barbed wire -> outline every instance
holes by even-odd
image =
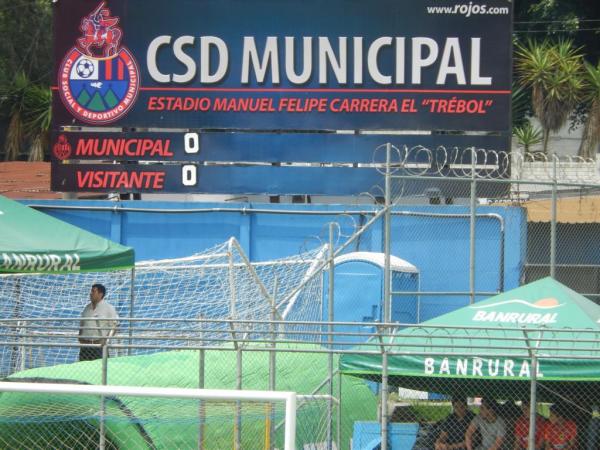
[[[454,147],[438,146],[432,149],[422,145],[410,146],[391,146],[390,165],[391,176],[433,176],[447,178],[508,179],[510,178],[523,181],[552,181],[600,184],[600,178],[595,159],[574,155],[556,156],[538,152],[507,151],[472,147]],[[373,154],[373,165],[380,173],[385,174],[386,166],[383,151],[386,147],[380,145]]]

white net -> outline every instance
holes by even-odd
[[[106,299],[115,306],[121,319],[117,338],[112,342],[129,344],[136,348],[121,349],[129,354],[152,351],[167,344],[170,336],[189,336],[191,345],[201,340],[231,340],[233,334],[249,337],[240,321],[262,321],[285,319],[289,321],[321,321],[322,309],[322,278],[320,270],[327,252],[322,248],[279,260],[250,263],[237,242],[233,239],[198,254],[185,258],[137,263],[134,271],[61,275],[0,275],[0,332],[3,336],[0,348],[0,375],[7,375],[17,370],[76,361],[78,353],[75,336],[78,332],[80,314],[88,299],[88,292],[93,283],[103,283],[107,289]],[[226,325],[210,326],[210,320],[234,319],[238,321],[235,329]],[[253,332],[260,331],[260,327],[252,325]],[[203,325],[198,319],[204,320],[209,325]]]

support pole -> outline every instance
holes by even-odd
[[[18,360],[20,356],[24,360],[27,349],[23,345],[12,347],[12,356],[10,366],[10,373],[15,373],[18,369]],[[16,296],[15,305],[13,310],[14,318],[20,319],[22,314],[22,292],[21,281],[19,277],[16,282],[15,289]],[[19,322],[17,322],[16,327],[10,330],[19,332],[21,328]],[[21,343],[24,339],[20,339]]]
[[[130,355],[132,350],[133,338],[133,320],[134,316],[135,298],[135,267],[132,267],[131,271],[130,294],[130,299],[129,318],[130,318],[129,325],[129,346],[127,350],[127,354]]]
[[[100,450],[105,450],[106,444],[106,440],[105,421],[106,411],[105,396],[101,394],[100,399],[100,408],[99,447]],[[101,384],[106,387],[107,383],[107,371],[108,351],[107,342],[102,345],[102,355],[101,378]]]
[[[388,355],[384,346],[382,346],[383,350],[382,355],[382,373],[381,396],[381,450],[388,450],[388,388],[389,390],[388,381]]]
[[[242,413],[241,408],[241,402],[237,401],[236,403],[235,416],[235,425],[234,448],[236,450],[242,450],[241,441],[241,428],[242,422],[241,417]],[[241,345],[238,345],[236,352],[236,390],[242,390],[242,350]]]
[[[276,302],[278,289],[278,278],[275,276],[274,283],[273,292],[271,300],[271,320],[270,327],[272,343],[271,344],[271,349],[269,353],[269,391],[276,391],[276,345],[277,329],[274,323],[277,318]],[[275,435],[275,416],[273,406],[270,402],[267,409],[267,417],[266,436],[268,440],[265,443],[265,449],[269,450],[273,448]]]
[[[528,450],[536,450],[536,444],[535,440],[536,432],[537,399],[537,367],[538,363],[535,350],[534,352],[533,350],[531,358],[531,374],[530,397],[529,425],[528,446]]]
[[[555,279],[556,277],[556,254],[557,232],[557,155],[552,156],[553,161],[552,178],[552,189],[551,212],[551,225],[550,248],[550,276]]]
[[[233,259],[233,250],[232,248],[233,244],[231,239],[228,246],[228,265],[229,277],[230,309],[230,316],[233,320],[237,319],[236,298],[237,296],[235,280],[235,265]]]
[[[237,295],[235,273],[235,266],[233,258],[233,247],[236,241],[232,238],[229,242],[228,249],[228,259],[230,298],[230,315],[233,320],[237,319],[237,308],[236,301]],[[232,321],[230,325],[236,353],[236,390],[242,390],[242,356],[241,345],[237,341],[237,334],[235,330],[235,326]],[[234,450],[241,450],[241,403],[237,400],[235,409],[234,430],[234,439],[233,446]]]
[[[500,293],[504,292],[505,278],[505,241],[506,243],[505,236],[505,228],[503,219],[499,222],[500,226],[500,230],[499,259],[499,281],[498,292]]]
[[[541,332],[536,346],[534,345],[529,336],[526,330],[522,330],[524,334],[528,352],[531,360],[530,374],[530,398],[529,421],[528,450],[536,450],[535,440],[536,432],[537,398],[537,379],[538,369],[537,348],[541,340]]]
[[[285,422],[284,433],[285,445],[284,450],[293,450],[296,448],[296,444],[295,440],[296,436],[296,406],[297,402],[295,393],[290,393],[286,402],[285,411]]]
[[[475,276],[476,252],[475,254],[476,247],[475,243],[476,233],[476,210],[477,206],[476,187],[476,163],[477,155],[475,149],[471,148],[471,180],[470,203],[470,230],[469,273],[470,304],[475,303]]]
[[[334,278],[335,274],[334,253],[334,222],[329,222],[329,252],[328,257],[329,269],[328,292],[328,336],[327,340],[330,351],[328,354],[328,391],[329,399],[327,405],[327,450],[332,450],[332,442],[333,408],[333,404],[332,400],[333,394],[333,376],[334,356],[331,350],[333,350],[333,334],[334,328],[332,323],[334,320]]]
[[[341,434],[342,412],[342,386],[343,378],[341,373],[338,369],[338,382],[337,391],[338,407],[336,417],[336,422],[337,426],[336,433],[336,437],[337,449],[341,449]]]
[[[386,324],[391,322],[391,288],[390,283],[391,279],[390,266],[391,244],[391,145],[389,142],[386,146],[385,198],[384,229],[384,274],[383,305],[383,322]],[[381,450],[388,450],[388,409],[387,405],[388,401],[388,357],[383,344],[382,347],[382,373],[381,396]],[[380,332],[386,333],[385,325]]]
[[[205,424],[206,413],[204,400],[200,399],[199,402],[199,413],[198,436],[198,450],[204,450]],[[198,374],[198,389],[204,389],[205,385],[205,351],[202,347],[199,351]],[[200,336],[202,340],[202,345],[204,345],[203,336],[203,332],[201,328],[200,332]],[[200,328],[204,325],[200,320]]]
[[[391,145],[389,142],[386,146],[386,161],[385,184],[385,204],[384,227],[384,282],[383,315],[382,319],[385,324],[391,322],[391,295],[390,282],[391,278],[390,270],[391,248]]]

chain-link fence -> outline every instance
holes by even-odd
[[[423,147],[399,148],[389,145],[388,149],[390,165],[387,174],[382,167],[382,175],[388,175],[388,199],[393,208],[390,229],[391,253],[406,259],[418,267],[428,267],[422,271],[422,287],[427,291],[438,291],[442,294],[447,291],[468,292],[468,301],[476,300],[547,276],[551,276],[593,300],[600,295],[598,267],[600,263],[600,250],[594,238],[600,222],[600,173],[596,161],[577,157],[498,152],[471,148],[431,149]],[[467,297],[458,300],[459,294],[449,301],[452,306],[463,305]],[[435,266],[430,270],[427,258],[418,255],[435,255]],[[452,278],[452,288],[437,281],[446,276]],[[416,159],[424,161],[422,165],[409,164]],[[409,244],[416,241],[420,244],[417,249]]]
[[[106,345],[103,359],[27,369],[12,374],[5,381],[85,386],[176,387],[184,391],[197,388],[249,391],[292,391],[299,395],[296,413],[296,448],[374,448],[380,442],[384,426],[388,449],[411,449],[451,448],[468,438],[488,449],[491,435],[506,448],[527,448],[529,416],[536,413],[536,439],[556,440],[559,427],[568,428],[579,448],[598,449],[596,408],[600,394],[600,332],[587,329],[553,330],[532,326],[465,327],[442,324],[344,323],[344,332],[322,331],[329,323],[315,322],[295,323],[275,321],[276,337],[266,330],[264,321],[243,323],[253,337],[220,342],[198,339],[190,346],[188,333],[171,328],[159,345],[154,334],[133,325],[133,340],[128,334],[118,335]],[[246,403],[243,399],[212,403],[189,399],[138,397],[118,391],[106,396],[77,396],[72,393],[20,393],[0,395],[0,437],[4,448],[91,448],[102,440],[104,448],[228,448],[257,449],[283,448],[284,419],[282,406],[268,401]],[[33,343],[22,336],[1,345],[20,346],[35,351],[54,342]],[[139,345],[144,349],[147,338],[154,340],[154,353],[116,357]],[[221,331],[230,321],[201,322],[203,327]],[[56,321],[37,320],[36,327],[54,326]],[[77,347],[75,333],[61,345]],[[313,344],[297,338],[298,334],[315,336]]]
[[[297,449],[381,449],[510,448],[600,448],[597,418],[600,308],[593,302],[599,294],[600,249],[594,240],[600,207],[594,195],[600,185],[589,161],[525,158],[472,151],[400,150],[386,145],[385,181],[375,208],[331,213],[332,221],[303,254],[272,262],[250,263],[239,245],[230,241],[193,257],[140,264],[134,272],[60,276],[3,276],[0,280],[2,309],[1,369],[8,380],[117,386],[139,386],[296,392],[307,397],[297,407]],[[88,448],[97,444],[104,448],[282,448],[280,408],[268,402],[248,406],[240,401],[211,411],[196,400],[180,403],[154,399],[141,407],[118,398],[104,407],[93,398],[75,401],[23,394],[0,396],[0,435],[5,448]],[[79,297],[92,279],[108,284],[121,318],[117,335],[105,346],[103,359],[78,363]],[[485,299],[550,275],[573,289],[574,293],[556,285],[539,288],[539,295],[525,298],[520,293],[481,304]],[[405,163],[417,151],[419,164]],[[451,315],[465,309],[469,316]]]

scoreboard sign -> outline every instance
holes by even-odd
[[[129,127],[164,127],[270,130],[379,129],[508,131],[511,77],[511,0],[460,1],[434,0],[220,0],[62,0],[55,5],[55,49],[57,92],[54,108],[54,124],[113,125]]]
[[[55,84],[53,88],[52,189],[59,191],[192,192],[347,195],[368,191],[381,177],[379,170],[366,168],[376,147],[389,141],[398,146],[480,148],[507,151],[510,130],[512,1],[386,0],[171,0],[61,0],[54,4]],[[438,136],[395,135],[366,138],[359,134],[341,137],[334,130],[387,131],[452,131]],[[487,132],[464,138],[453,137],[455,131]]]
[[[477,151],[478,164],[490,164],[490,169],[500,174],[506,171],[508,147],[504,136],[427,135],[392,135],[313,133],[296,133],[290,146],[291,135],[284,133],[197,132],[87,132],[54,132],[52,187],[55,191],[230,193],[290,194],[355,195],[361,191],[367,191],[380,182],[386,155],[381,142],[390,142],[398,151],[393,154],[394,162],[401,161],[413,173],[448,175],[458,167],[470,166],[470,147],[487,149],[489,155]],[[67,161],[78,161],[68,165]],[[97,164],[103,161],[109,164]]]

